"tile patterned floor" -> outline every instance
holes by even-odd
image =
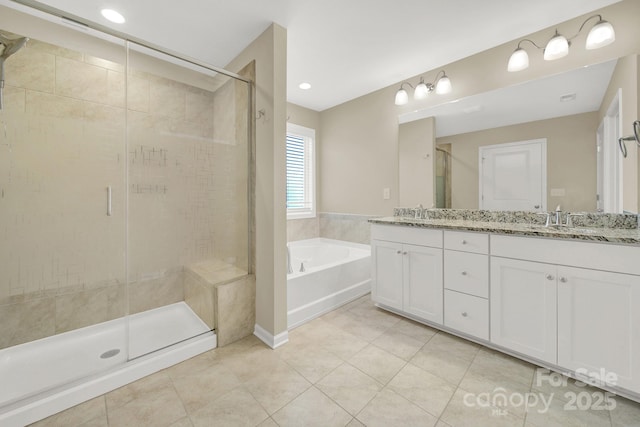
[[[615,396],[615,409],[608,410],[605,403],[598,404],[599,390],[579,387],[571,381],[555,388],[549,380],[539,381],[535,366],[375,308],[367,296],[291,331],[289,343],[274,351],[252,336],[225,347],[211,351],[36,423],[37,426],[191,426],[351,426],[438,426],[516,426],[537,427],[560,426],[640,426],[640,404]],[[588,396],[587,409],[580,411],[570,397],[581,394]],[[499,395],[508,397],[503,405]]]

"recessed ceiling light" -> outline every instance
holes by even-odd
[[[306,82],[304,82],[299,85],[299,87],[300,89],[307,90],[311,88],[311,84]]]
[[[125,19],[123,15],[116,11],[111,9],[102,9],[101,12],[104,18],[114,23],[121,24],[125,22]]]

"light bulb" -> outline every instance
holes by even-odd
[[[529,58],[527,52],[521,48],[517,48],[512,54],[509,59],[507,71],[510,72],[515,72],[523,70],[529,67]]]
[[[449,78],[445,75],[438,80],[438,81],[436,85],[436,93],[439,94],[447,94],[451,92],[452,88],[452,86]]]
[[[429,90],[426,84],[421,80],[419,84],[416,87],[414,91],[414,99],[419,100],[428,98]]]
[[[395,98],[395,105],[404,105],[408,103],[408,95],[407,91],[401,88],[397,91]]]
[[[615,41],[615,32],[612,26],[608,21],[600,20],[590,31],[587,37],[586,44],[586,49],[590,50],[599,48],[610,44]]]
[[[544,50],[544,60],[553,60],[561,58],[568,54],[569,44],[568,40],[563,36],[557,33],[556,30],[556,35],[548,42]]]

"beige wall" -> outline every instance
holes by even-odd
[[[598,124],[606,114],[619,90],[621,90],[621,104],[622,136],[633,134],[633,121],[638,119],[638,101],[637,97],[638,87],[638,55],[632,54],[619,59],[604,97],[599,113]],[[637,145],[628,141],[626,145],[628,153],[627,157],[623,159],[623,210],[631,212],[638,212],[638,154]]]
[[[391,214],[394,207],[398,205],[398,131],[397,110],[393,102],[395,90],[388,88],[353,100],[322,112],[321,121],[322,145],[318,154],[321,170],[319,181],[320,204],[324,211],[363,214]],[[383,200],[383,188],[390,188],[390,200]]]
[[[596,207],[596,132],[598,125],[598,112],[588,113],[509,126],[440,138],[436,139],[438,144],[451,144],[451,180],[452,208],[479,209],[479,147],[489,145],[529,140],[543,138],[547,138],[547,209],[552,210],[559,204],[564,211],[594,211]],[[565,197],[551,197],[551,189],[564,189]]]
[[[256,324],[274,336],[287,331],[286,262],[286,181],[285,150],[287,109],[286,98],[286,30],[274,23],[225,68],[231,71],[238,71],[255,60],[255,101],[254,112],[264,109],[265,117],[255,121],[255,245],[256,302]]]
[[[452,81],[454,91],[447,95],[432,95],[426,100],[397,107],[393,102],[398,83],[324,111],[321,114],[322,149],[319,155],[322,169],[321,178],[321,205],[324,211],[387,215],[391,214],[393,207],[398,206],[398,115],[420,108],[425,108],[460,98],[574,69],[587,64],[599,63],[640,51],[640,27],[637,23],[637,18],[640,14],[640,2],[632,0],[623,1],[597,11],[615,26],[617,40],[611,45],[598,50],[587,51],[584,47],[586,30],[573,41],[570,54],[566,57],[552,62],[543,61],[542,53],[530,48],[530,68],[517,73],[507,73],[506,68],[508,59],[517,44],[516,40],[439,68],[444,68]],[[558,30],[565,34],[574,34],[589,14],[557,25]],[[526,36],[540,43],[550,39],[555,27]],[[385,186],[391,188],[391,200],[382,200],[382,190]],[[434,78],[437,69],[423,73],[426,79]],[[419,75],[407,80],[417,83]]]
[[[320,130],[320,113],[316,111],[291,103],[287,103],[287,122],[290,123],[306,127],[316,130],[316,145],[319,145],[321,139]]]
[[[399,179],[399,205],[413,207],[421,204],[427,208],[435,207],[435,120],[431,117],[407,123],[400,124],[398,137]]]

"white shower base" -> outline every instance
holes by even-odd
[[[1,350],[0,355],[0,426],[23,426],[100,395],[216,347],[216,336],[201,319],[196,316],[186,303],[182,302],[129,316],[129,319],[117,319]],[[112,350],[121,350],[113,357],[101,358],[104,353]],[[129,331],[129,347],[127,353],[127,327]]]

